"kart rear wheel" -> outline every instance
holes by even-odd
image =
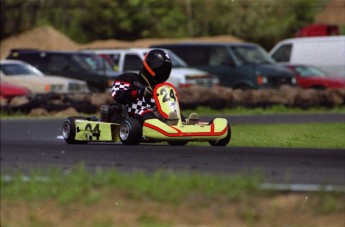
[[[228,128],[227,135],[225,138],[219,140],[213,141],[209,141],[209,144],[212,146],[226,146],[229,142],[231,138],[231,128],[230,124],[227,124],[227,130]]]
[[[84,120],[87,118],[80,116],[76,116],[74,117],[69,117],[64,120],[62,127],[63,137],[65,141],[69,144],[85,144],[88,142],[86,141],[79,141],[75,140],[76,132],[75,120]]]
[[[189,142],[187,141],[181,140],[183,141],[167,141],[168,144],[172,146],[183,146],[187,144]]]
[[[142,126],[140,122],[136,119],[128,118],[130,119],[126,119],[123,121],[122,122],[120,126],[119,136],[122,143],[126,145],[137,145],[141,142],[142,138]]]

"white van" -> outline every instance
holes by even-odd
[[[280,42],[275,45],[269,53],[271,57],[280,63],[301,64],[305,64],[317,66],[327,72],[331,75],[338,76],[345,76],[345,36],[328,36],[326,37],[313,37],[297,38],[287,39]]]
[[[189,67],[186,63],[175,54],[168,50],[164,50],[167,51],[172,61],[172,70],[168,82],[172,83],[176,87],[187,87],[193,85],[197,85],[209,88],[216,85],[219,85],[219,78],[215,75],[209,73],[198,69]],[[142,68],[142,64],[145,54],[151,49],[147,48],[131,48],[127,49],[105,49],[83,50],[87,52],[92,52],[102,56],[106,55],[110,57],[115,65],[114,70],[119,73],[122,73],[126,71],[139,72]]]

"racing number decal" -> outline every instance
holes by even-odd
[[[91,131],[92,135],[93,136],[90,136],[89,140],[93,140],[93,137],[96,137],[96,140],[99,140],[101,132],[99,129],[99,124],[96,124],[94,128],[95,129],[92,129],[92,125],[91,124],[87,124],[85,127],[85,130],[87,130]]]
[[[168,118],[169,112],[174,111],[179,115],[180,113],[178,101],[178,96],[176,93],[176,89],[171,84],[167,83],[163,83],[155,87],[155,94],[154,99],[155,99],[158,111],[164,118]]]
[[[160,94],[163,95],[163,102],[171,101],[170,100],[171,97],[176,103],[176,99],[173,89],[172,90],[171,88],[169,93],[166,88],[164,88],[160,90]]]

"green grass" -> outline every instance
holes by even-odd
[[[340,148],[345,149],[345,123],[310,123],[306,124],[271,124],[243,125],[232,125],[232,137],[230,142],[230,146],[239,146],[262,147],[276,147],[299,148]]]
[[[269,147],[292,148],[328,148],[345,149],[345,123],[308,123],[306,124],[245,124],[233,125],[231,126],[232,132],[232,136],[228,146],[235,147]],[[187,145],[202,146],[209,146],[209,144],[204,142],[191,142]]]
[[[78,204],[82,206],[96,206],[100,203],[104,203],[110,197],[122,197],[126,201],[132,201],[136,204],[150,201],[175,207],[185,203],[197,204],[200,207],[206,207],[210,204],[247,204],[248,208],[246,212],[252,211],[251,207],[252,199],[256,198],[269,198],[283,193],[270,191],[264,191],[260,189],[262,179],[260,174],[246,175],[236,174],[238,175],[228,176],[193,173],[183,173],[163,171],[158,171],[152,174],[142,173],[143,172],[123,173],[113,170],[101,170],[94,174],[87,171],[84,165],[80,164],[68,172],[59,169],[41,170],[32,171],[26,177],[21,173],[11,174],[11,180],[2,173],[1,178],[1,200],[7,200],[6,204],[15,204],[19,202],[25,202],[29,207],[44,201],[53,201],[59,209],[64,209],[70,205]],[[326,214],[343,211],[345,210],[344,197],[345,193],[336,193],[324,192],[321,187],[320,192],[308,193],[315,208],[314,212],[318,214]],[[156,221],[149,216],[143,214],[137,218],[140,223],[153,223]],[[107,220],[103,220],[103,224],[107,227]],[[250,215],[250,212],[244,215]]]
[[[196,173],[170,173],[162,171],[158,171],[153,174],[148,174],[140,172],[130,173],[122,173],[112,170],[104,171],[100,171],[93,175],[86,171],[84,165],[79,165],[73,169],[67,174],[60,170],[32,171],[29,175],[29,179],[24,181],[22,173],[12,174],[11,180],[5,179],[3,174],[1,178],[1,197],[16,200],[34,201],[48,199],[53,199],[62,205],[70,203],[79,202],[86,204],[92,204],[102,199],[106,199],[106,195],[114,190],[118,190],[125,192],[127,199],[138,200],[145,198],[164,203],[178,204],[193,196],[199,195],[206,199],[216,199],[220,196],[230,200],[241,200],[253,193],[259,193],[259,186],[262,178],[258,175],[249,176],[239,175],[230,177],[224,176],[203,175]]]
[[[240,107],[242,106],[231,108],[226,108],[219,110],[215,110],[208,107],[204,107],[200,106],[194,110],[189,109],[185,110],[181,110],[185,116],[188,116],[191,112],[195,112],[197,113],[201,116],[210,115],[227,115],[250,114],[272,114],[297,113],[301,114],[306,113],[345,113],[345,106],[336,107],[332,108],[318,107],[306,109],[287,107],[280,105],[277,105],[266,108],[259,108],[261,107],[252,108]]]

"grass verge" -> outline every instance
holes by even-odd
[[[243,175],[231,176],[219,176],[165,172],[159,171],[153,174],[133,173],[121,173],[111,170],[98,172],[94,174],[88,173],[82,164],[68,172],[59,170],[32,171],[26,178],[20,173],[12,175],[11,179],[1,176],[1,224],[6,226],[128,226],[227,226],[230,222],[236,226],[323,226],[327,223],[331,226],[340,226],[344,219],[345,205],[345,194],[320,192],[303,194],[297,194],[263,191],[258,188],[261,182],[261,175],[247,176]]]
[[[277,114],[294,113],[298,114],[309,113],[345,113],[345,106],[334,107],[332,108],[318,107],[306,109],[297,108],[291,107],[287,107],[280,105],[275,105],[265,108],[259,107],[251,108],[241,107],[241,106],[230,108],[226,108],[219,110],[212,109],[208,107],[201,106],[193,110],[189,109],[185,110],[182,110],[183,114],[186,116],[193,112],[197,112],[200,116],[219,115],[227,115],[232,114],[230,115],[251,114]]]
[[[178,204],[193,195],[202,194],[204,198],[214,198],[219,195],[230,200],[243,199],[250,193],[258,192],[259,186],[261,179],[259,175],[247,176],[240,175],[232,177],[221,176],[203,175],[196,173],[185,174],[183,173],[170,173],[162,171],[158,171],[153,174],[148,174],[140,172],[130,173],[122,173],[115,171],[100,171],[94,174],[88,173],[82,164],[73,169],[67,174],[58,169],[54,169],[47,171],[38,170],[30,172],[29,177],[23,177],[22,173],[12,174],[11,180],[2,177],[1,182],[1,196],[13,199],[23,199],[28,201],[32,201],[41,199],[54,198],[61,204],[79,201],[86,203],[92,203],[105,197],[95,195],[106,194],[106,192],[99,193],[101,188],[106,187],[110,190],[117,189],[124,191],[129,198],[138,199],[142,197],[146,197],[162,203]]]
[[[345,123],[308,123],[306,124],[246,124],[232,125],[232,136],[228,146],[237,147],[269,147],[292,148],[324,148],[345,149]],[[204,146],[209,146],[208,143],[202,142],[192,142],[187,145]]]
[[[232,146],[270,147],[302,148],[334,148],[345,149],[345,123],[309,123],[307,124],[279,124],[239,125],[232,126],[232,138],[230,144]]]

